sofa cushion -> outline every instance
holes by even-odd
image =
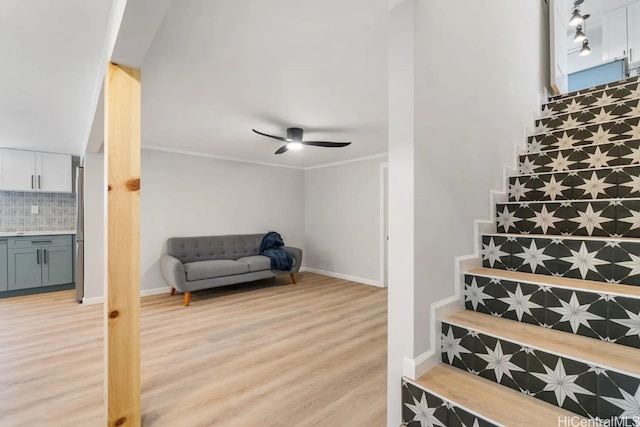
[[[265,256],[259,255],[251,256],[240,258],[236,261],[243,262],[247,263],[249,267],[249,271],[252,272],[264,270],[269,270],[271,267],[271,259]]]
[[[227,276],[246,273],[249,272],[249,266],[247,263],[230,260],[212,260],[210,261],[205,261],[193,262],[184,264],[187,281],[193,281],[218,277]]]
[[[167,242],[167,253],[185,263],[213,260],[237,260],[238,258],[259,255],[259,248],[264,234],[249,234],[247,235],[235,235],[213,236],[170,238]]]

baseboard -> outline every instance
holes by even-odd
[[[164,287],[149,289],[141,290],[140,295],[141,297],[145,297],[150,296],[162,294],[168,294],[171,288],[167,286],[168,287]],[[84,297],[82,303],[85,305],[101,304],[104,303],[104,296],[96,297],[88,298]]]
[[[82,304],[85,305],[89,305],[100,304],[104,303],[104,296],[100,296],[102,297],[93,297],[91,298],[83,297]]]
[[[380,287],[384,287],[380,281],[372,280],[349,275],[317,269],[308,267],[302,267],[301,270],[303,272],[309,272],[350,281],[366,284],[371,286]]]
[[[489,195],[489,220],[474,220],[474,254],[456,257],[454,261],[454,294],[430,305],[430,327],[433,332],[430,337],[430,349],[413,359],[405,356],[403,366],[403,376],[416,380],[426,373],[440,362],[441,334],[441,320],[454,313],[464,309],[464,273],[472,269],[482,266],[481,250],[482,246],[481,238],[482,234],[491,234],[496,232],[496,204],[508,201],[508,178],[517,174],[517,167],[503,165],[501,190],[490,190]],[[526,151],[522,145],[514,145],[514,159],[518,159],[518,154]],[[525,127],[523,138],[526,142],[527,131]]]
[[[171,287],[167,286],[164,287],[141,290],[140,294],[142,298],[143,297],[162,294],[169,294]]]

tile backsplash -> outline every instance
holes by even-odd
[[[74,230],[76,226],[75,215],[75,205],[76,195],[72,193],[51,193],[17,192],[0,191],[0,232],[54,231],[61,230]],[[33,206],[38,206],[38,214],[31,213]]]

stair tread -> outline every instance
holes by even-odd
[[[556,235],[534,234],[499,233],[493,233],[484,233],[481,235],[490,237],[492,236],[510,238],[531,238],[535,239],[568,240],[600,241],[609,242],[634,242],[636,243],[640,241],[638,238],[632,237],[619,237],[597,236],[587,236],[565,235]],[[545,201],[530,201],[528,203],[541,203]],[[568,202],[572,201],[577,202],[580,200],[564,200]]]
[[[559,100],[568,99],[578,96],[580,96],[604,90],[612,89],[621,87],[630,84],[638,82],[638,76],[631,76],[622,79],[604,83],[580,89],[575,90],[560,94],[550,95],[548,102]]]
[[[640,356],[640,350],[633,348],[565,332],[519,322],[468,310],[462,310],[442,320],[445,322],[482,333],[504,339],[521,345],[535,348],[560,355],[589,364],[593,364],[613,370],[637,376],[640,375],[640,367],[637,361]]]
[[[544,121],[549,121],[555,119],[559,119],[563,116],[568,116],[572,114],[581,114],[590,110],[609,107],[612,106],[616,106],[621,105],[627,102],[632,102],[638,100],[639,98],[624,98],[622,99],[618,99],[614,102],[600,106],[592,105],[594,106],[589,106],[585,109],[573,112],[565,112],[551,116],[544,117],[540,117],[536,118],[534,123],[540,123]]]
[[[507,426],[520,427],[528,427],[534,425],[557,425],[559,417],[576,417],[575,420],[580,420],[584,418],[573,413],[491,381],[450,366],[440,364],[415,381],[416,384],[464,408],[493,421]]]
[[[469,271],[468,274],[490,277],[500,278],[508,280],[568,288],[579,290],[583,290],[601,293],[631,297],[640,297],[640,287],[636,286],[620,284],[614,284],[602,282],[570,278],[543,275],[530,273],[501,270],[482,267]]]

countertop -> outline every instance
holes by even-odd
[[[60,235],[65,235],[76,234],[76,230],[58,230],[54,231],[39,231],[17,232],[0,232],[0,237],[11,237],[32,236],[37,236]]]

